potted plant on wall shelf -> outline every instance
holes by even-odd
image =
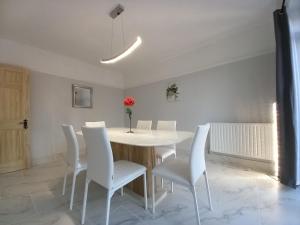
[[[167,100],[172,100],[172,98],[175,102],[176,101],[179,95],[178,88],[177,84],[176,83],[172,83],[174,84],[169,85],[167,89],[166,90],[166,94]]]

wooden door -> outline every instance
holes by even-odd
[[[27,70],[21,68],[0,64],[0,173],[10,172],[26,168],[28,168],[30,164],[29,146],[28,137],[28,130],[26,127],[26,121],[24,124],[24,120],[28,120],[29,112],[29,95],[28,91],[29,87],[29,74]]]

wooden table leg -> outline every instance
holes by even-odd
[[[152,174],[152,170],[155,166],[155,154],[154,147],[143,147],[127,145],[112,142],[111,144],[113,152],[114,159],[115,161],[120,160],[126,160],[134,162],[143,165],[147,168],[147,185],[148,195],[149,197],[151,192],[152,194],[152,180],[151,178]],[[142,196],[144,195],[143,178],[144,177],[140,177],[135,180],[126,186],[134,192]]]

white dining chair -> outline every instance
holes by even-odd
[[[98,121],[94,122],[85,122],[85,126],[88,127],[106,127],[105,121]],[[120,190],[121,196],[125,195],[124,194],[124,191],[123,186]]]
[[[163,163],[165,159],[173,155],[175,159],[176,157],[176,145],[174,144],[175,145],[161,146],[155,147],[155,154],[158,162]],[[174,131],[176,131],[176,121],[158,121],[157,126],[157,130]],[[161,178],[161,186],[163,189],[164,183],[163,178]],[[173,182],[171,182],[171,192],[173,192]]]
[[[151,130],[152,126],[152,121],[150,120],[138,120],[137,123],[137,127],[135,128],[139,129],[146,130]]]
[[[194,204],[197,218],[198,225],[201,225],[200,218],[196,190],[195,186],[200,177],[204,175],[205,179],[208,199],[211,211],[212,209],[212,205],[207,175],[205,160],[205,144],[210,126],[210,124],[198,126],[198,127],[194,137],[190,155],[188,160],[182,159],[178,159],[167,161],[162,164],[155,167],[152,171],[152,211],[155,215],[155,193],[154,189],[155,185],[155,176],[163,177],[172,181],[175,183],[188,187],[191,191],[193,195],[194,200]]]
[[[144,179],[144,193],[145,209],[147,209],[147,194],[146,173],[146,169],[144,166],[131,162],[123,160],[113,162],[113,156],[110,141],[109,141],[106,128],[100,127],[95,128],[87,127],[82,128],[84,138],[86,143],[87,151],[87,174],[85,184],[82,218],[81,223],[84,224],[85,222],[86,207],[89,183],[93,181],[97,183],[107,189],[106,208],[106,213],[105,224],[108,225],[109,223],[110,205],[111,199],[115,191],[126,185],[137,178],[143,175]]]
[[[98,121],[94,122],[85,122],[85,126],[90,127],[106,127],[105,121]]]
[[[69,125],[63,124],[62,127],[66,139],[67,145],[67,150],[65,160],[66,164],[66,168],[64,178],[62,194],[63,195],[65,194],[65,190],[66,186],[67,176],[70,171],[73,172],[72,188],[71,193],[70,203],[69,207],[71,211],[73,207],[73,202],[77,175],[82,171],[86,170],[87,166],[85,157],[80,157],[80,153],[79,155],[80,150],[76,134],[72,125]]]

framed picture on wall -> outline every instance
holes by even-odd
[[[72,107],[77,108],[92,108],[93,106],[93,88],[91,87],[84,86],[72,84]]]

